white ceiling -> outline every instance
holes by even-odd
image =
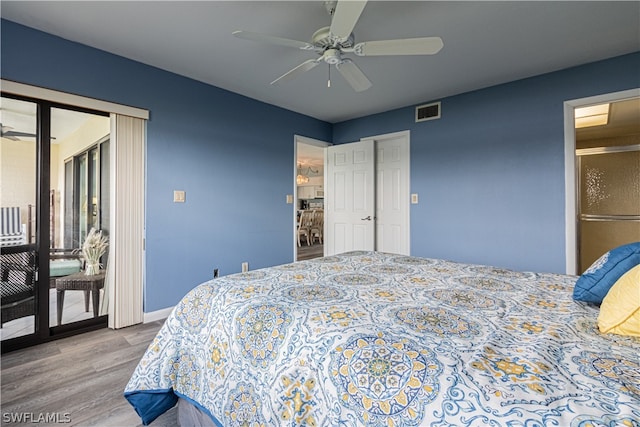
[[[333,123],[392,109],[439,99],[448,96],[640,50],[640,5],[639,1],[605,2],[589,1],[548,2],[501,1],[493,2],[369,1],[354,30],[356,42],[385,39],[440,36],[445,47],[434,56],[360,57],[350,55],[373,83],[373,87],[361,93],[354,92],[334,69],[331,74],[331,88],[327,88],[328,66],[323,64],[283,86],[270,86],[270,82],[303,61],[316,57],[314,53],[285,47],[262,44],[232,37],[232,31],[241,29],[309,42],[314,31],[331,23],[322,1],[101,1],[14,1],[2,0],[1,16],[6,19],[226,89],[262,101]]]

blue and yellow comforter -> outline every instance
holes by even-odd
[[[541,426],[640,425],[640,339],[598,333],[596,322],[598,308],[571,300],[576,277],[554,274],[522,273],[484,266],[372,252],[355,252],[232,275],[204,283],[188,293],[178,305],[150,345],[126,387],[125,394],[146,424],[175,404],[178,395],[196,405],[221,426],[419,426],[476,425]]]

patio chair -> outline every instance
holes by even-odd
[[[37,263],[36,245],[19,245],[15,246],[0,247],[0,296],[1,326],[10,321],[23,317],[35,315],[35,291]]]
[[[21,221],[20,207],[0,207],[0,246],[6,246],[23,245],[27,244],[27,239],[26,226]]]

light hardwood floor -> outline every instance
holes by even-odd
[[[323,256],[323,244],[315,243],[311,245],[307,245],[303,244],[298,247],[297,258],[298,261],[304,260],[321,257]]]
[[[131,406],[123,397],[123,391],[136,365],[163,322],[159,321],[118,330],[104,329],[63,339],[2,355],[0,363],[2,426],[40,425],[99,426],[129,427],[141,425],[141,421]],[[67,422],[55,424],[6,422],[13,417],[24,417],[26,413],[33,417],[58,414],[58,419]],[[153,427],[177,427],[177,414],[175,406],[152,423]]]

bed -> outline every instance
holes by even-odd
[[[375,252],[353,252],[231,275],[201,284],[188,293],[174,309],[140,361],[124,391],[145,425],[179,402],[198,413],[199,421],[222,426],[450,426],[492,425],[497,426],[640,426],[640,338],[600,333],[596,324],[599,306],[572,300],[576,276],[512,271],[494,267]]]

